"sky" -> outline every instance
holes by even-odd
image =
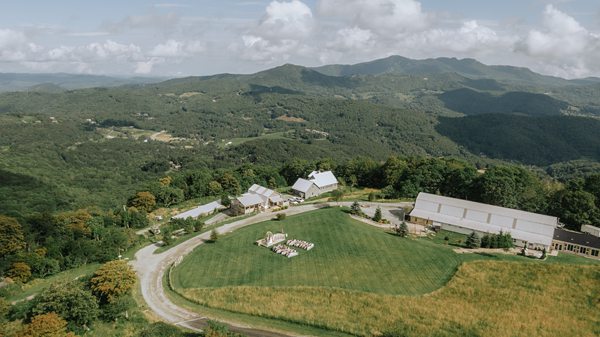
[[[501,64],[527,67],[540,73],[570,78],[600,76],[600,0],[281,0],[216,0],[159,0],[153,1],[131,0],[52,0],[29,0],[9,1],[0,2],[0,72],[57,72],[127,76],[155,76],[174,77],[223,73],[251,73],[287,63],[311,66],[337,63],[350,64],[396,55],[419,59],[441,57],[474,58],[486,64]]]

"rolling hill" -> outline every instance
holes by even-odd
[[[594,114],[600,104],[597,94],[600,87],[590,79],[581,84],[561,79],[548,79],[553,87],[534,87],[507,81],[508,73],[516,73],[515,78],[531,78],[541,82],[545,77],[520,68],[500,69],[469,60],[438,59],[431,68],[416,66],[417,61],[394,57],[386,62],[398,60],[418,68],[408,71],[387,71],[381,60],[374,62],[379,68],[341,77],[342,72],[325,71],[288,64],[250,75],[225,74],[177,79],[148,84],[67,90],[55,84],[38,84],[31,91],[0,93],[0,172],[5,182],[0,195],[25,201],[8,207],[18,213],[35,206],[50,210],[69,204],[87,204],[92,198],[99,205],[108,207],[129,195],[142,184],[168,172],[173,165],[185,170],[201,167],[222,168],[253,163],[276,166],[293,158],[314,160],[331,159],[340,162],[362,155],[381,162],[393,154],[408,156],[449,156],[485,165],[507,161],[544,166],[575,160],[600,161],[598,138],[600,123]],[[28,180],[62,197],[43,205],[36,200],[37,189]],[[482,77],[469,76],[477,71]]]

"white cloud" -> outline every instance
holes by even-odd
[[[374,45],[373,34],[371,31],[366,29],[362,29],[358,27],[346,27],[348,28],[343,28],[337,31],[337,37],[332,45],[348,50],[365,49],[371,48]]]
[[[514,40],[506,36],[501,36],[492,28],[485,26],[474,20],[463,21],[459,27],[453,28],[433,28],[423,32],[412,35],[402,40],[401,44],[406,48],[413,48],[431,54],[456,54],[464,56],[471,55],[472,57],[486,53],[492,53],[512,48]]]
[[[311,9],[305,4],[298,0],[290,1],[273,1],[266,7],[264,16],[257,25],[242,35],[242,43],[238,44],[234,43],[230,49],[234,51],[240,51],[243,58],[249,60],[268,63],[288,60],[295,55],[300,55],[307,52],[308,46],[304,44],[311,36],[314,32],[315,24],[314,18]]]
[[[402,33],[418,31],[425,29],[430,25],[430,16],[422,11],[420,2],[413,0],[372,0],[368,1],[358,0],[321,0],[318,4],[318,10],[321,15],[337,17],[354,25],[360,28],[370,30],[382,36],[388,37],[395,36]]]
[[[311,9],[305,4],[298,0],[293,0],[289,2],[272,1],[266,8],[266,13],[258,29],[262,33],[275,38],[291,38],[306,37],[311,33],[313,26],[313,15]]]
[[[156,45],[152,50],[150,54],[154,56],[169,57],[178,57],[182,56],[183,52],[183,46],[181,42],[171,39],[164,43]]]
[[[29,41],[23,32],[17,31],[10,29],[0,29],[0,61],[7,62],[21,61],[26,60],[29,54],[39,52],[41,47]]]
[[[142,75],[146,75],[151,73],[153,70],[154,65],[162,63],[164,63],[165,60],[163,58],[153,57],[148,60],[144,61],[136,62],[135,67],[134,73]]]
[[[584,76],[588,73],[600,71],[600,65],[597,60],[600,59],[600,36],[587,30],[575,19],[551,5],[547,5],[543,13],[543,26],[539,29],[532,29],[517,45],[517,51],[522,52],[536,60],[540,68],[555,75],[571,77],[576,76]]]
[[[111,40],[107,40],[104,42],[96,42],[81,46],[61,46],[48,50],[46,54],[47,59],[53,61],[66,61],[71,62],[75,61],[82,62],[94,62],[110,60],[111,61],[135,61],[143,58],[142,50],[139,46],[132,44],[121,44]]]
[[[180,41],[172,39],[168,39],[165,43],[158,44],[151,50],[150,55],[157,57],[167,57],[178,58],[185,57],[204,52],[206,48],[204,42],[196,40],[194,41]]]
[[[503,22],[467,17],[458,12],[449,14],[426,11],[419,0],[318,0],[312,9],[305,0],[272,0],[268,3],[252,0],[235,2],[240,6],[249,5],[264,6],[262,14],[254,19],[246,15],[254,11],[226,13],[231,17],[180,15],[156,9],[182,8],[183,4],[166,2],[152,5],[149,14],[128,16],[110,23],[98,24],[95,30],[79,31],[64,26],[27,26],[0,29],[0,71],[33,70],[102,73],[133,73],[144,74],[185,72],[190,73],[232,71],[247,72],[288,62],[310,66],[326,63],[356,63],[395,54],[415,58],[448,57],[473,57],[490,64],[510,64],[529,67],[536,71],[567,77],[600,75],[600,31],[588,21],[580,21],[551,4],[540,10],[541,20],[536,26],[517,20]]]

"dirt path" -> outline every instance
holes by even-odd
[[[187,255],[204,242],[209,239],[210,233],[206,232],[188,240],[160,254],[153,254],[159,246],[153,244],[140,249],[135,256],[135,260],[130,262],[136,271],[140,281],[142,295],[148,306],[156,315],[166,322],[184,327],[193,330],[200,331],[206,324],[207,318],[177,305],[170,301],[163,288],[162,279],[171,264]],[[220,226],[216,229],[220,234],[231,232],[237,229],[274,218],[276,213],[261,213],[251,217]],[[277,332],[260,330],[231,322],[227,324],[230,330],[239,332],[249,336],[285,337],[290,335]],[[293,215],[315,210],[330,205],[328,204],[309,204],[293,207],[277,213],[284,213],[288,215]],[[398,203],[394,204],[382,203],[366,203],[360,203],[373,207],[379,206],[388,211],[404,206],[410,203]],[[331,203],[331,206],[350,206],[351,202]]]

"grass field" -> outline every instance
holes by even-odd
[[[283,221],[270,221],[241,229],[215,243],[200,246],[175,268],[172,274],[174,288],[191,288],[237,286],[316,286],[348,289],[379,293],[414,295],[431,292],[446,284],[462,261],[483,258],[474,254],[455,254],[450,247],[444,247],[429,241],[399,238],[352,219],[338,208],[329,208],[287,218]],[[289,236],[314,243],[316,247],[310,251],[299,250],[300,256],[289,259],[272,252],[268,249],[254,245],[255,241],[263,237],[267,231],[277,232],[283,229]]]
[[[596,337],[600,330],[600,268],[596,266],[497,261],[476,261],[463,264],[447,286],[432,294],[424,296],[399,296],[314,287],[230,287],[214,289],[203,288],[182,290],[183,295],[200,304],[258,316],[275,318],[366,336],[377,335],[385,331],[398,330],[398,336],[416,337],[421,336],[487,336],[504,337],[525,336],[548,337]]]
[[[283,221],[270,221],[242,229],[220,239],[217,243],[200,246],[172,271],[172,284],[177,292],[194,302],[204,306],[366,336],[397,328],[406,336],[594,336],[600,329],[600,265],[575,256],[561,256],[542,261],[513,256],[495,256],[453,253],[451,245],[440,244],[444,240],[418,239],[403,239],[356,221],[336,207],[290,217]],[[267,231],[279,231],[282,227],[289,237],[315,242],[315,249],[290,259],[275,254],[252,243]]]
[[[276,132],[272,133],[265,133],[259,136],[253,137],[237,138],[225,139],[218,143],[217,144],[218,147],[223,148],[230,147],[234,147],[240,145],[249,141],[261,139],[288,139],[284,136],[289,132]]]

